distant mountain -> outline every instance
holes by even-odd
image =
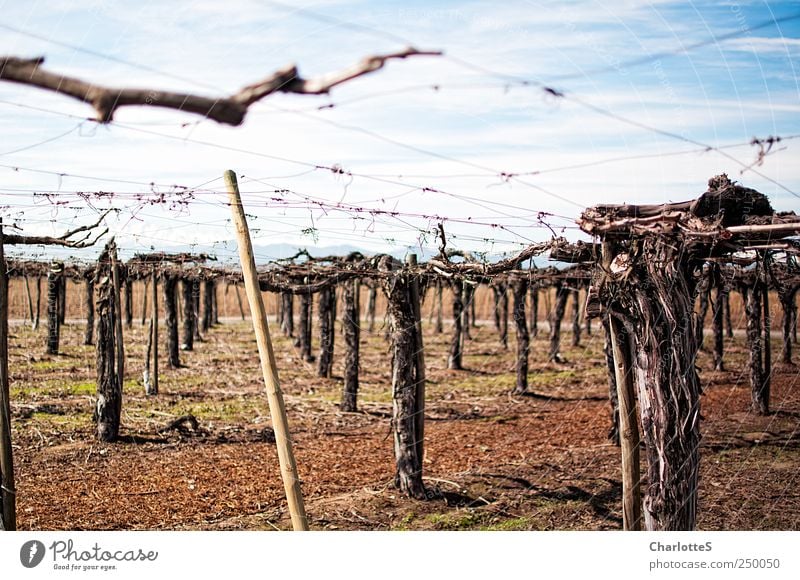
[[[382,252],[375,250],[369,250],[345,244],[326,246],[319,246],[284,243],[255,245],[254,249],[257,265],[293,256],[301,249],[305,249],[313,256],[343,256],[356,251],[368,256]],[[103,242],[94,247],[81,249],[73,249],[54,246],[6,246],[6,252],[9,257],[44,261],[51,260],[59,260],[67,262],[95,262],[103,246]],[[203,253],[217,257],[220,264],[238,264],[238,256],[235,241],[230,241],[222,246],[209,244],[189,244],[160,245],[152,250],[167,253]],[[439,252],[417,246],[397,247],[388,254],[402,260],[410,253],[417,254],[418,261],[423,262],[435,256]],[[136,253],[147,253],[141,248],[134,250],[125,247],[124,241],[119,248],[121,259],[128,260]],[[547,258],[534,258],[534,264],[538,267],[553,265]],[[484,257],[491,262],[507,257],[506,254],[491,253]]]

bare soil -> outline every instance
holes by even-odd
[[[276,351],[312,529],[405,530],[597,530],[621,528],[619,450],[607,440],[610,420],[601,332],[583,338],[581,347],[570,347],[569,321],[564,324],[563,364],[546,364],[546,323],[531,346],[531,396],[513,397],[514,334],[504,350],[491,323],[482,321],[465,348],[465,372],[445,369],[449,334],[435,334],[425,320],[427,391],[425,481],[432,499],[422,502],[401,497],[393,487],[393,453],[390,432],[390,356],[382,327],[362,334],[362,366],[358,413],[339,412],[343,357],[341,331],[337,325],[334,378],[318,378],[315,366],[302,361],[291,340],[276,335]],[[63,330],[61,355],[45,356],[45,328],[11,327],[10,356],[13,434],[17,474],[19,529],[53,530],[116,529],[289,529],[255,342],[250,323],[227,318],[190,351],[180,353],[185,367],[170,370],[162,360],[160,395],[146,398],[141,380],[145,335],[138,321],[125,331],[127,361],[121,442],[101,445],[93,436],[94,346],[82,346],[83,324],[72,320]],[[773,414],[762,416],[751,414],[749,388],[743,371],[746,352],[741,335],[726,344],[726,372],[713,373],[709,354],[701,353],[698,361],[704,386],[698,528],[712,530],[800,529],[800,396],[797,367],[775,366],[772,381]],[[169,422],[188,413],[199,419],[199,429],[162,431]]]

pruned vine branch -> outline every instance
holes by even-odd
[[[221,123],[237,126],[242,123],[250,105],[276,92],[317,95],[327,93],[335,86],[381,69],[389,59],[404,59],[411,56],[441,56],[441,51],[421,51],[409,46],[404,50],[383,55],[370,56],[345,69],[316,78],[306,79],[300,77],[296,65],[289,65],[275,72],[262,81],[249,85],[229,97],[219,98],[151,89],[111,88],[44,70],[42,66],[45,57],[30,58],[0,57],[0,79],[41,88],[63,94],[92,105],[97,113],[97,122],[106,123],[111,121],[117,109],[124,106],[153,106],[184,111],[203,116]]]
[[[92,224],[78,227],[65,233],[59,237],[45,236],[28,236],[12,234],[5,235],[3,239],[3,243],[9,245],[49,245],[62,246],[72,248],[84,248],[93,246],[100,238],[108,232],[107,227],[92,239],[90,239],[92,231],[100,225],[105,218],[114,209],[109,209],[100,215],[97,221]],[[83,232],[87,232],[86,236],[79,239],[70,239],[75,235]]]

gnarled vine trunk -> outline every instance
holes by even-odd
[[[549,361],[554,362],[563,362],[560,352],[561,332],[561,325],[565,313],[567,300],[570,293],[569,289],[560,283],[556,285],[555,305],[550,317],[550,342]]]
[[[118,348],[117,344],[118,336],[116,331],[117,319],[121,314],[119,296],[115,291],[113,276],[113,265],[116,261],[116,246],[113,240],[108,243],[99,257],[94,280],[96,291],[96,316],[97,320],[96,335],[97,399],[95,413],[98,438],[102,441],[111,442],[116,440],[119,434],[122,400],[122,378],[119,374]]]
[[[346,350],[345,357],[345,378],[341,403],[340,407],[342,411],[353,412],[357,411],[357,398],[359,383],[360,322],[360,310],[359,297],[360,287],[359,280],[355,279],[344,284],[343,298],[344,302],[343,322],[345,346]]]
[[[194,305],[193,288],[193,281],[187,278],[182,278],[181,282],[183,317],[181,349],[187,351],[193,351],[195,331],[195,327],[197,323]]]
[[[165,323],[167,334],[168,363],[171,368],[180,368],[178,330],[177,309],[177,296],[176,292],[177,284],[177,279],[175,276],[165,273],[163,280],[163,290],[165,309]]]
[[[517,351],[516,356],[516,381],[514,390],[514,394],[522,394],[526,392],[528,387],[529,339],[525,309],[526,298],[528,289],[528,279],[520,278],[512,281],[513,295],[514,300],[513,307],[513,319],[515,324],[516,330]]]
[[[452,288],[453,296],[452,309],[454,326],[448,360],[448,368],[452,370],[462,370],[463,338],[463,304],[462,300],[463,290],[463,281],[455,277],[452,282]]]
[[[332,374],[334,347],[334,325],[333,325],[335,313],[335,289],[332,287],[325,287],[319,293],[318,303],[319,309],[320,340],[319,344],[318,371],[318,376],[330,378]]]
[[[392,353],[392,382],[393,416],[392,425],[397,473],[394,481],[401,492],[415,499],[425,499],[427,494],[422,480],[423,450],[422,414],[424,410],[424,376],[420,376],[421,366],[417,358],[421,351],[422,337],[418,335],[419,325],[415,315],[419,310],[419,304],[414,305],[412,301],[413,296],[411,274],[400,272],[384,281],[384,287],[388,300],[388,313],[390,318]]]
[[[59,314],[60,288],[62,284],[63,276],[63,263],[53,263],[47,277],[47,310],[48,332],[46,346],[47,344],[47,353],[55,355],[59,353],[60,332],[61,320]]]
[[[644,518],[648,530],[694,530],[696,520],[699,459],[700,383],[696,369],[697,335],[692,318],[694,289],[691,271],[696,266],[682,250],[682,239],[664,236],[637,240],[636,245],[604,243],[604,261],[609,264],[618,256],[624,256],[625,271],[617,274],[609,272],[601,289],[601,299],[609,310],[624,326],[629,342],[634,382],[637,391],[647,456],[649,486],[644,504]]]

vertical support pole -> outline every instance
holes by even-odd
[[[620,432],[619,403],[616,380],[616,368],[611,340],[611,332],[608,321],[608,317],[603,317],[602,321],[602,325],[604,332],[604,355],[606,360],[609,388],[609,399],[611,411],[611,428],[608,435],[609,439],[617,446],[620,446]]]
[[[6,263],[4,253],[4,237],[2,227],[2,219],[0,219],[0,497],[2,497],[2,508],[0,512],[0,529],[10,531],[16,530],[16,494],[11,433],[10,400],[9,389],[8,362],[8,280]]]
[[[268,399],[280,465],[292,523],[295,530],[308,530],[308,524],[297,470],[283,397],[279,384],[278,373],[269,332],[266,313],[259,285],[251,241],[235,175],[232,171],[225,171],[225,181],[228,189],[232,213],[237,233],[237,239],[246,291],[251,311]]]
[[[640,443],[632,369],[632,356],[630,340],[623,326],[613,315],[609,315],[610,336],[615,368],[615,376],[619,409],[620,433],[620,441],[622,460],[623,504],[623,525],[625,530],[642,530],[640,456]]]

